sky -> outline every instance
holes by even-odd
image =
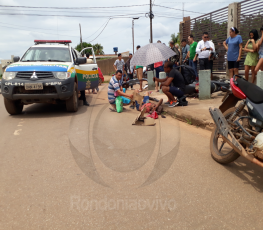
[[[149,13],[149,0],[118,1],[116,0],[65,0],[61,1],[53,0],[0,0],[0,59],[10,59],[11,55],[22,56],[27,49],[34,44],[35,39],[50,39],[72,40],[72,46],[74,47],[80,42],[79,29],[79,24],[81,24],[82,30],[82,38],[83,42],[100,43],[104,48],[105,54],[113,54],[113,47],[118,47],[119,52],[132,51],[132,17],[139,17],[139,19],[134,21],[134,34],[135,46],[139,45],[143,46],[149,43],[150,35],[150,21],[146,14]],[[167,44],[171,37],[171,34],[179,32],[179,24],[183,17],[189,16],[194,18],[224,7],[234,1],[219,0],[211,1],[206,0],[184,1],[184,12],[182,11],[183,5],[183,1],[169,0],[152,0],[154,17],[153,22],[153,42],[161,41]],[[24,8],[27,7],[48,7],[46,8]],[[67,9],[59,9],[54,7],[62,7]],[[18,7],[7,7],[5,6],[20,6]],[[118,6],[130,6],[128,7],[116,7]],[[47,15],[45,16],[36,16],[38,15]]]

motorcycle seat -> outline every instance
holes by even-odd
[[[261,88],[254,84],[249,82],[242,78],[237,78],[237,80],[236,80],[238,85],[237,85],[241,90],[247,97],[248,98],[253,102],[257,104],[263,103],[263,90]]]

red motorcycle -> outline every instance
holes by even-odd
[[[212,158],[219,163],[226,164],[235,161],[238,157],[242,156],[254,163],[262,167],[263,167],[263,90],[259,87],[247,81],[240,76],[236,75],[231,79],[230,83],[232,91],[228,92],[223,99],[223,102],[219,109],[209,109],[211,115],[216,125],[212,133],[210,141],[210,147]]]

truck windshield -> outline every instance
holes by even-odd
[[[21,61],[25,62],[34,61],[44,61],[63,62],[71,62],[71,58],[70,53],[68,48],[50,47],[32,47],[26,52],[21,60]]]

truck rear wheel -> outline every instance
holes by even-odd
[[[21,114],[23,110],[23,106],[24,106],[21,102],[20,100],[10,100],[6,98],[4,98],[4,101],[5,107],[7,111],[10,115],[14,115]]]
[[[74,90],[72,96],[67,100],[66,101],[66,107],[68,112],[77,112],[78,110],[78,94],[77,85],[75,81],[74,86]]]

